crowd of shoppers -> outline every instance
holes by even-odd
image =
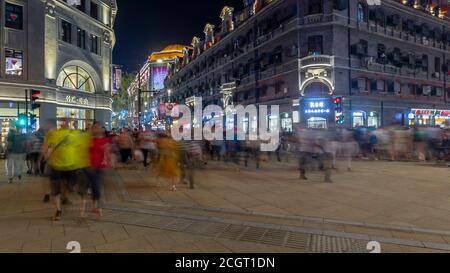
[[[293,134],[284,134],[280,136],[279,146],[274,152],[264,153],[260,151],[261,141],[238,141],[237,139],[224,141],[175,141],[168,132],[154,131],[149,128],[144,130],[114,129],[109,132],[97,122],[85,130],[79,130],[77,122],[69,119],[61,121],[59,128],[51,128],[51,122],[43,124],[42,128],[33,134],[25,134],[19,129],[12,129],[7,137],[6,152],[6,173],[9,183],[13,183],[16,178],[21,181],[26,164],[29,175],[49,176],[50,186],[45,188],[44,203],[54,199],[56,210],[54,221],[60,220],[63,213],[63,206],[72,203],[68,198],[70,192],[77,192],[80,197],[80,217],[85,218],[88,199],[92,200],[92,213],[98,217],[102,217],[101,203],[105,169],[126,168],[138,162],[156,177],[160,188],[163,182],[169,183],[171,190],[176,191],[178,183],[188,184],[194,190],[196,171],[212,161],[235,165],[238,170],[241,165],[247,169],[252,163],[259,170],[262,161],[269,161],[275,156],[276,161],[281,162],[288,158],[297,160],[300,180],[308,180],[307,172],[314,168],[323,172],[325,182],[332,183],[332,170],[338,168],[338,162],[344,162],[346,169],[352,172],[352,160],[358,158],[365,160],[389,160],[450,161],[450,132],[439,128],[429,127],[407,128],[397,127],[374,129],[365,128],[320,130],[300,128]]]

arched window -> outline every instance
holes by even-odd
[[[78,66],[69,66],[64,68],[63,68],[59,75],[57,82],[57,85],[64,88],[87,92],[95,92],[95,88],[94,83],[90,75],[82,68]]]
[[[360,22],[367,22],[367,9],[366,5],[360,2],[357,7],[357,21]]]
[[[329,87],[325,84],[321,82],[314,82],[310,84],[305,88],[304,93],[307,96],[326,96],[330,95],[331,92]]]

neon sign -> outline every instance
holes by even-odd
[[[450,116],[450,110],[444,110],[426,109],[412,109],[411,112],[417,116],[425,115],[434,116],[439,116],[443,117]]]

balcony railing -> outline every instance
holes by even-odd
[[[322,23],[329,22],[333,21],[333,14],[326,14],[328,15],[322,14],[315,14],[313,15],[309,15],[304,17],[301,23],[301,24],[305,25]]]
[[[369,23],[365,22],[357,22],[357,28],[360,30],[364,30],[377,33],[381,35],[401,39],[408,42],[418,44],[425,46],[432,46],[441,49],[445,49],[445,47],[442,43],[430,38],[426,38],[418,35],[419,36],[412,35],[404,31],[401,31],[398,29],[390,27],[384,27],[379,25],[372,21],[369,21]]]
[[[328,66],[332,66],[334,63],[333,57],[325,55],[317,55],[313,56],[309,56],[304,58],[300,60],[300,65],[301,67],[314,66],[324,66],[324,65]]]
[[[367,68],[372,71],[379,72],[383,72],[384,70],[384,65],[376,62],[370,62],[369,64],[368,62]]]
[[[401,73],[401,69],[398,67],[390,65],[386,65],[385,68],[385,72],[391,74],[399,74]]]
[[[260,73],[260,79],[264,80],[265,79],[279,75],[284,73],[288,73],[294,71],[298,71],[298,62],[294,61],[293,61],[280,65],[276,65],[268,68]]]

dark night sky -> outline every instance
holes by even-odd
[[[190,44],[192,37],[196,35],[203,38],[203,27],[209,22],[217,25],[221,22],[219,16],[222,9],[226,5],[234,7],[238,11],[242,9],[243,4],[243,0],[129,0],[118,0],[118,14],[115,25],[115,30],[117,38],[117,43],[114,50],[113,63],[123,66],[125,70],[134,71],[145,61],[147,56],[152,52],[162,50],[166,45],[173,44]]]

